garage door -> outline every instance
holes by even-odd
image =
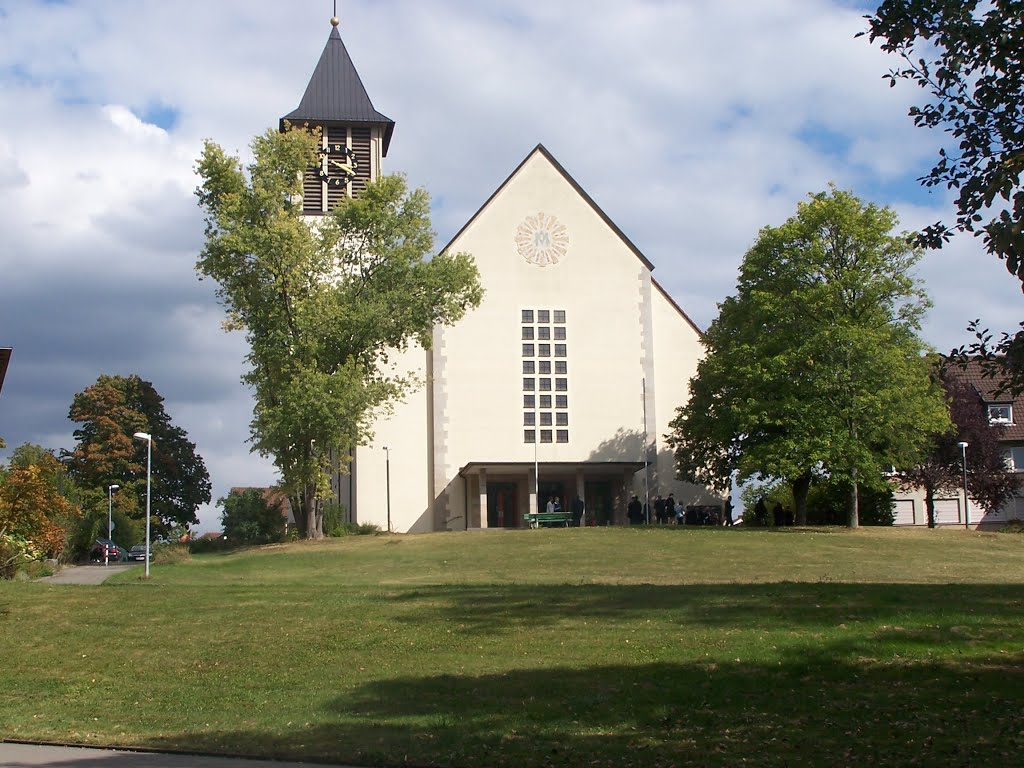
[[[913,499],[896,499],[894,510],[895,515],[894,520],[894,525],[911,525],[915,524],[914,511],[914,503]]]
[[[960,513],[960,500],[956,498],[950,499],[936,499],[934,503],[936,520],[936,524],[957,524],[961,522]]]

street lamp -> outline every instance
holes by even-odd
[[[392,533],[391,518],[390,489],[390,461],[389,446],[382,446],[386,454],[386,488],[387,510],[387,520],[388,532]]]
[[[961,448],[962,456],[963,484],[964,496],[965,524],[965,528],[969,530],[969,509],[968,492],[967,479],[966,456],[966,449],[970,443],[961,441],[957,444]]]
[[[112,492],[119,489],[119,485],[116,484],[108,485],[108,540],[112,540]],[[105,547],[104,565],[108,564],[108,553],[109,548]]]
[[[144,440],[147,444],[147,472],[146,515],[146,536],[145,559],[145,577],[148,578],[150,574],[150,539],[151,495],[151,466],[152,444],[152,434],[142,432],[138,432],[134,434],[135,439]]]

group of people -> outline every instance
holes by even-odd
[[[771,525],[775,527],[791,526],[794,525],[794,516],[792,511],[784,507],[780,502],[776,502],[771,511],[771,517],[769,520],[769,512],[764,497],[760,497],[754,507],[754,520],[756,525],[764,527]]]
[[[697,525],[733,525],[733,510],[732,499],[729,495],[719,509],[718,505],[695,505],[685,506],[674,498],[671,492],[666,499],[657,494],[652,504],[654,515],[652,520],[649,507],[641,502],[638,496],[632,496],[627,506],[627,517],[630,523],[635,525],[654,522],[658,524]]]
[[[570,511],[572,512],[572,525],[577,526],[581,526],[585,524],[585,503],[578,494],[571,503]],[[545,512],[550,513],[561,513],[563,510],[559,496],[555,495],[548,497],[545,507]]]

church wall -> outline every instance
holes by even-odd
[[[378,420],[373,427],[374,439],[367,445],[356,448],[356,520],[360,523],[375,523],[383,530],[387,530],[387,490],[390,485],[392,531],[398,532],[422,532],[435,530],[431,509],[429,458],[428,404],[430,395],[427,379],[427,352],[418,345],[411,345],[408,351],[392,356],[392,363],[397,371],[414,371],[423,383],[402,402],[395,404],[393,413]],[[390,484],[387,476],[388,454],[390,458]]]
[[[484,303],[457,326],[440,330],[437,354],[444,359],[438,370],[435,403],[444,426],[437,453],[438,490],[449,486],[448,516],[461,515],[466,504],[466,487],[456,473],[469,462],[534,462],[534,444],[524,442],[524,394],[545,395],[541,392],[523,393],[522,309],[566,311],[567,389],[568,403],[569,442],[539,444],[539,462],[606,461],[642,461],[643,403],[641,394],[643,377],[642,312],[650,291],[647,268],[556,169],[540,153],[535,153],[451,246],[449,250],[470,252],[477,262],[486,292]],[[540,213],[555,217],[564,227],[568,245],[563,259],[541,268],[520,254],[516,239]],[[476,513],[477,499],[470,498],[470,514]]]

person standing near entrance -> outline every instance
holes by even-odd
[[[630,524],[640,524],[643,520],[643,507],[637,495],[633,495],[627,506],[627,514]]]
[[[582,498],[577,494],[572,504],[572,510],[574,518],[574,524],[578,527],[585,527],[585,504]]]
[[[555,503],[554,498],[549,496],[546,504],[545,511],[550,514],[550,513],[554,513],[555,509]]]

